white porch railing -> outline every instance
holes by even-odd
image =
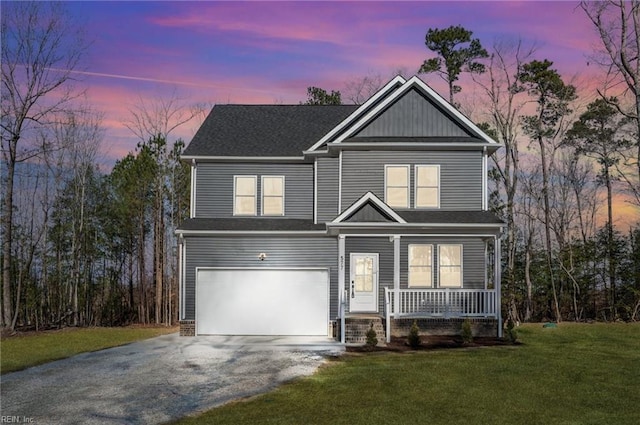
[[[385,286],[385,312],[388,340],[390,333],[390,319],[403,317],[428,318],[436,317],[441,318],[489,317],[498,318],[498,296],[496,290],[446,288],[430,289],[401,289],[397,291]],[[399,297],[396,301],[396,292]]]
[[[497,295],[495,290],[446,288],[438,289],[398,289],[399,299],[396,304],[396,291],[385,286],[385,304],[386,312],[395,317],[442,317],[446,318],[461,317],[497,317]],[[398,311],[395,310],[398,305]]]

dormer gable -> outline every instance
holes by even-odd
[[[360,222],[383,222],[406,223],[404,219],[375,195],[371,192],[368,192],[355,202],[331,222],[333,223]]]

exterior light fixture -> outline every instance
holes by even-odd
[[[266,259],[267,255],[266,253],[262,252],[258,254],[258,258],[260,261],[264,261]]]

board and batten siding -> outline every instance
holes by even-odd
[[[354,136],[356,140],[360,137],[468,137],[471,135],[446,114],[443,109],[414,89],[406,93]]]
[[[197,163],[196,192],[196,207],[195,218],[218,218],[233,217],[234,175],[257,175],[257,217],[261,212],[261,176],[285,176],[285,217],[300,219],[313,219],[313,164],[273,164],[251,163]]]
[[[384,310],[384,287],[393,288],[394,264],[394,245],[388,236],[380,237],[347,237],[345,239],[345,257],[347,261],[345,261],[345,286],[347,290],[350,288],[351,279],[350,270],[350,253],[378,254],[378,310],[381,314]]]
[[[462,264],[463,284],[463,289],[484,289],[486,272],[485,251],[485,242],[479,238],[453,237],[401,237],[400,242],[400,288],[404,289],[408,288],[408,246],[411,244],[429,244],[433,245],[433,280],[435,289],[439,287],[438,280],[438,245],[459,244],[463,246],[463,260]]]
[[[338,207],[339,168],[339,158],[318,158],[317,163],[317,223],[329,222],[336,218],[339,214]]]
[[[343,210],[355,202],[369,190],[384,201],[385,165],[410,165],[410,203],[413,208],[415,200],[415,165],[440,165],[440,210],[482,210],[482,182],[484,177],[482,173],[482,151],[343,151],[342,164],[342,200],[341,205]]]
[[[298,268],[302,267],[317,268],[328,268],[330,272],[329,296],[330,304],[330,318],[334,320],[338,313],[337,297],[338,285],[337,255],[338,245],[336,239],[327,237],[254,237],[190,237],[185,239],[186,256],[185,277],[185,320],[195,320],[195,292],[196,268],[200,267],[243,268]],[[267,257],[264,261],[258,260],[258,254],[262,252],[266,253]]]

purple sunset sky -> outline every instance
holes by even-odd
[[[140,98],[155,98],[175,94],[192,102],[223,103],[298,103],[306,99],[306,87],[314,85],[330,90],[344,90],[345,82],[372,74],[379,74],[390,78],[394,70],[403,69],[414,74],[425,58],[433,56],[423,44],[427,28],[442,28],[459,24],[472,31],[488,49],[499,36],[538,44],[537,59],[549,59],[567,79],[577,75],[588,80],[596,71],[593,66],[587,68],[588,57],[597,43],[597,35],[576,2],[531,2],[527,1],[459,2],[168,2],[67,2],[67,8],[84,24],[93,43],[84,64],[84,81],[88,86],[88,101],[104,114],[104,123],[107,129],[104,140],[105,162],[110,164],[135,148],[136,139],[122,123],[128,119],[130,107]],[[448,97],[440,78],[434,74],[420,76],[443,96]],[[173,135],[189,141],[199,124],[194,122],[182,128]]]

